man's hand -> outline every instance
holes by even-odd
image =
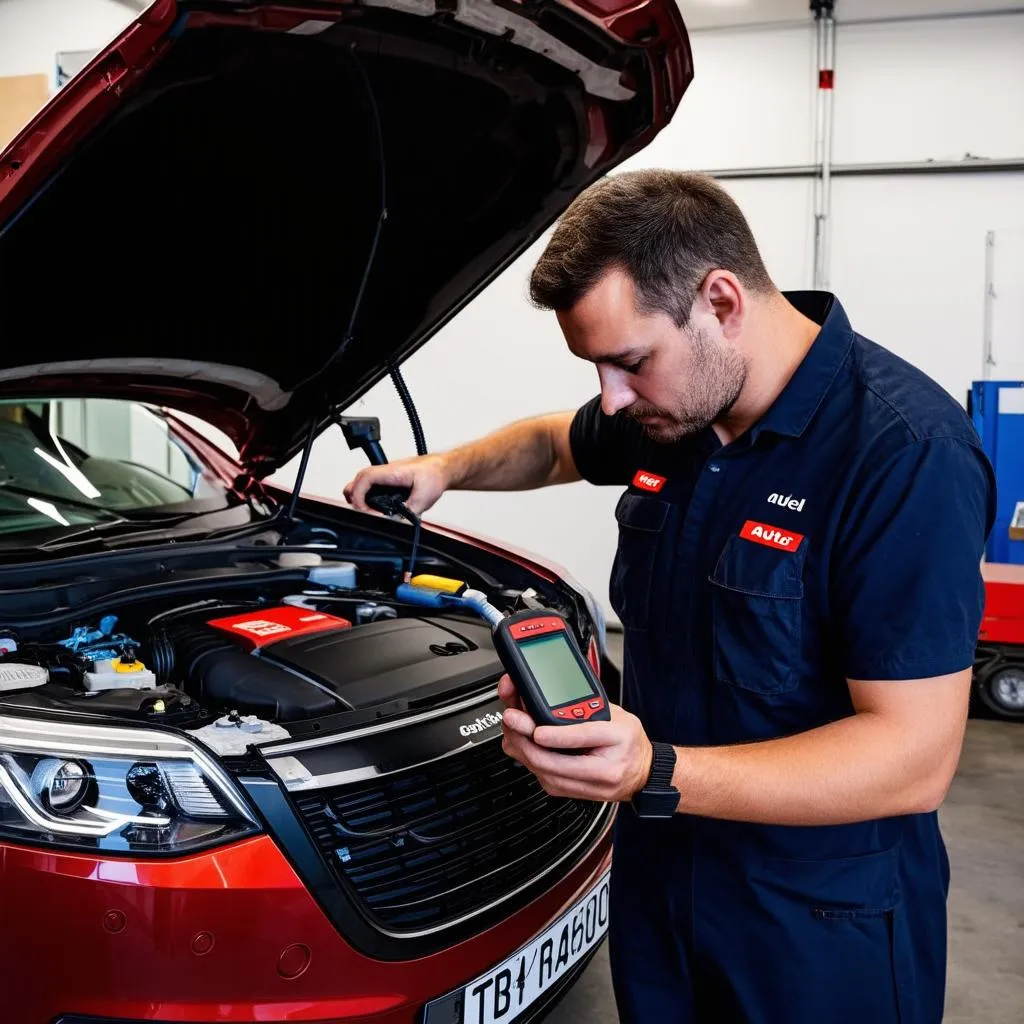
[[[445,457],[441,455],[429,455],[363,468],[344,489],[344,495],[347,501],[357,509],[367,511],[365,496],[370,487],[376,485],[400,486],[410,488],[410,496],[406,504],[411,511],[419,515],[430,509],[450,486],[450,481]]]
[[[647,782],[654,750],[638,718],[615,705],[611,705],[611,721],[600,721],[561,726],[537,726],[523,709],[509,676],[504,676],[499,685],[499,695],[506,706],[503,718],[503,750],[537,776],[544,790],[551,795],[604,802],[627,801]],[[557,751],[571,749],[585,751],[579,754],[564,754]]]

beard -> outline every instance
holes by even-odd
[[[715,343],[707,333],[702,331],[689,331],[692,370],[684,390],[679,391],[671,408],[664,408],[639,400],[625,410],[626,415],[638,422],[646,435],[655,442],[668,444],[697,433],[726,416],[737,400],[747,380],[748,366],[739,353]]]

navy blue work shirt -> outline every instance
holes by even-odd
[[[652,739],[683,745],[723,744],[776,737],[818,726],[854,713],[846,680],[905,680],[943,675],[971,667],[984,603],[980,561],[994,515],[994,478],[970,420],[957,403],[931,379],[895,355],[854,332],[839,302],[827,292],[787,293],[787,300],[822,327],[808,353],[775,403],[746,434],[724,447],[711,428],[671,444],[656,443],[627,414],[603,415],[598,397],[579,410],[571,427],[571,450],[582,477],[598,485],[626,485],[617,507],[619,545],[612,573],[611,601],[626,631],[625,706],[640,717]]]

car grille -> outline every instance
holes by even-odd
[[[390,933],[415,932],[450,925],[511,895],[545,872],[581,842],[602,812],[603,805],[548,796],[532,774],[505,755],[496,739],[419,767],[368,782],[321,790],[296,797],[299,811],[334,873],[376,925]]]

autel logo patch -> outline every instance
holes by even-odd
[[[764,524],[752,521],[746,521],[739,535],[744,539],[770,547],[791,552],[795,552],[803,541],[804,535],[783,530]]]
[[[791,495],[782,495],[778,493],[773,493],[768,497],[767,501],[776,505],[796,511],[802,511],[806,502],[806,498],[796,498]]]
[[[661,490],[666,481],[666,478],[643,470],[639,470],[634,477],[632,482],[635,487],[648,491],[656,493]]]

